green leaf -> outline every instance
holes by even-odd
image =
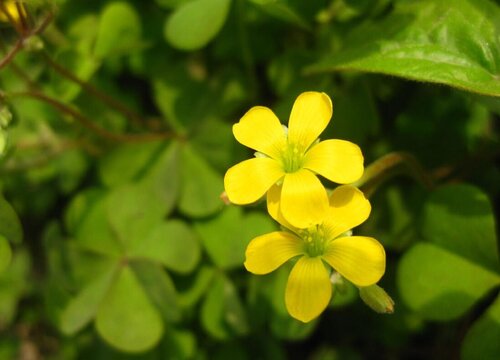
[[[207,82],[194,77],[187,67],[185,63],[178,62],[171,65],[163,72],[158,71],[153,80],[155,104],[161,112],[164,120],[168,125],[174,129],[176,134],[189,136],[195,130],[206,125],[201,125],[203,121],[212,116],[220,100],[221,94],[210,87]]]
[[[115,1],[107,5],[104,9],[101,15],[97,37],[94,50],[94,54],[100,58],[105,58],[111,55],[115,55],[129,52],[138,48],[141,34],[141,25],[139,17],[135,9],[128,2]]]
[[[68,303],[61,316],[60,325],[61,330],[67,335],[73,335],[87,325],[94,318],[99,306],[113,282],[115,278],[117,269],[114,265],[109,271],[105,272],[95,279],[80,291],[80,293]]]
[[[168,204],[163,203],[157,196],[155,192],[145,184],[127,184],[116,188],[106,197],[106,216],[114,233],[122,244],[127,248],[133,247],[135,243],[141,241],[143,237],[162,221],[165,216],[168,209],[166,207]]]
[[[7,239],[2,235],[0,235],[0,275],[8,267],[11,261],[12,257],[12,251],[9,243]]]
[[[403,301],[413,310],[418,312],[425,318],[435,320],[450,320],[461,316],[473,306],[475,302],[500,283],[500,276],[466,258],[430,243],[419,243],[409,250],[401,259],[398,270],[398,284]]]
[[[142,187],[153,195],[156,202],[161,203],[164,208],[165,215],[168,215],[173,209],[179,196],[180,184],[179,166],[180,156],[179,146],[175,141],[163,149],[163,150],[158,156],[139,182]]]
[[[178,49],[187,50],[193,50],[198,49],[204,46],[214,38],[218,34],[225,22],[231,4],[231,0],[194,0],[183,5],[179,6],[166,22],[165,27],[165,37],[170,44]]]
[[[152,348],[157,344],[163,334],[164,328],[161,316],[145,294],[143,289],[134,274],[129,267],[125,266],[121,271],[118,278],[109,291],[100,306],[97,314],[95,323],[98,333],[110,344],[123,351],[130,352],[142,352]]]
[[[155,0],[155,1],[157,4],[159,6],[166,9],[173,9],[181,5],[190,1],[191,0]]]
[[[424,210],[422,224],[422,237],[439,246],[489,269],[495,271],[500,270],[498,251],[493,210],[487,195],[471,185],[449,185],[438,189],[431,194],[426,203]]]
[[[0,195],[0,235],[2,235],[9,241],[18,245],[22,240],[23,235],[22,228],[20,221],[16,213],[10,204]]]
[[[343,48],[308,69],[312,72],[319,72],[353,70],[387,74],[415,80],[443,84],[486,95],[500,96],[500,40],[498,36],[500,19],[500,11],[495,4],[487,0],[458,0],[451,2],[444,0],[412,1],[396,2],[395,10],[382,21],[370,22],[356,28],[345,40]]]
[[[113,257],[119,257],[123,253],[124,245],[112,231],[108,219],[107,197],[102,191],[94,190],[77,195],[74,199],[67,212],[66,221],[73,231],[78,245],[85,249],[101,254]]]
[[[306,30],[310,30],[311,28],[309,24],[304,20],[300,14],[291,7],[284,1],[278,0],[249,0],[254,4],[269,15],[281,20],[285,21],[298,26]]]
[[[472,325],[465,338],[462,346],[461,355],[463,360],[472,360],[476,359],[487,360],[496,360],[500,352],[500,297],[498,297],[494,302],[480,318]]]
[[[217,217],[208,221],[197,223],[195,228],[203,242],[204,247],[212,260],[217,266],[223,269],[228,269],[242,267],[245,257],[245,250],[248,243],[255,237],[275,230],[275,226],[270,218],[255,212],[244,215],[241,207],[230,206],[225,208],[223,212]]]
[[[220,198],[223,190],[222,177],[200,156],[187,144],[182,147],[181,164],[181,171],[182,185],[179,203],[179,210],[187,216],[196,217],[201,217],[210,215],[221,209],[223,204]]]
[[[186,308],[190,308],[194,306],[201,297],[206,293],[208,288],[212,283],[213,277],[214,279],[215,269],[207,266],[201,266],[196,273],[192,276],[190,278],[191,281],[185,286],[183,290],[179,290],[179,299],[182,307]]]
[[[150,142],[144,143],[136,143],[124,144],[105,154],[99,161],[99,174],[102,181],[106,186],[110,187],[120,185],[131,181],[137,179],[150,163],[151,160],[163,145],[162,143]]]
[[[156,226],[134,243],[134,247],[129,252],[131,257],[144,257],[158,261],[168,268],[181,273],[188,273],[194,269],[200,258],[200,247],[195,233],[183,222],[179,220],[173,220],[161,223]]]
[[[234,286],[230,280],[223,275],[219,274],[209,290],[201,309],[201,320],[204,327],[211,335],[220,340],[227,339],[234,335],[245,335],[248,331],[248,325],[245,311]]]
[[[9,267],[0,275],[0,328],[5,329],[16,316],[17,305],[23,295],[29,290],[32,283],[29,281],[29,277],[31,269],[29,254],[23,249],[21,248],[16,250],[13,254],[12,260]]]
[[[131,267],[137,277],[144,288],[150,299],[161,313],[166,321],[171,322],[177,322],[180,318],[180,309],[177,294],[172,280],[168,274],[158,265],[149,261],[132,260],[131,263]]]
[[[55,61],[83,81],[88,81],[100,67],[100,62],[93,56],[92,51],[96,39],[98,26],[98,19],[94,14],[80,16],[75,22],[71,24],[66,34],[69,40],[68,46],[57,52]],[[50,80],[48,84],[48,91],[58,98],[66,101],[70,101],[76,98],[83,90],[80,85],[63,77],[57,72],[52,70]]]
[[[179,330],[169,329],[165,335],[165,339],[162,343],[161,348],[161,353],[163,358],[168,359],[190,359],[194,358],[197,353],[196,338],[192,332],[183,330]]]

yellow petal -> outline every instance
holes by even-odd
[[[284,174],[279,163],[271,158],[254,158],[242,162],[230,168],[226,173],[224,179],[224,184],[226,193],[230,201],[235,204],[248,204],[256,201],[264,195],[269,188],[281,178]]]
[[[323,176],[331,181],[341,184],[347,184],[358,180],[362,175],[364,170],[363,165],[364,160],[360,148],[355,144],[351,142],[342,140],[325,140],[313,146],[307,153],[305,159],[304,167],[309,169]]]
[[[325,93],[313,92],[304,92],[296,99],[292,109],[289,121],[288,138],[289,142],[298,145],[304,152],[314,142],[327,126],[332,116],[332,104],[330,98]]]
[[[291,316],[303,322],[309,322],[321,314],[330,302],[332,291],[329,274],[320,257],[313,257],[303,256],[298,261],[293,268],[288,279],[285,296],[285,302],[287,309]]]
[[[286,174],[283,181],[280,206],[281,212],[285,219],[292,225],[298,228],[303,229],[322,222],[328,209],[328,196],[325,189],[317,177],[307,169],[302,169],[294,173]]]
[[[267,210],[271,217],[281,225],[290,230],[297,233],[297,229],[290,224],[283,216],[280,207],[280,202],[282,186],[276,184],[271,187],[267,193]]]
[[[323,227],[327,233],[326,238],[333,239],[345,232],[361,224],[368,218],[371,211],[371,206],[369,202],[361,191],[355,187],[350,185],[344,185],[336,188],[330,196],[330,207],[323,223]]]
[[[18,10],[18,8],[16,4],[16,1],[5,1],[4,5],[5,9],[12,19],[13,20],[17,23],[20,18],[20,14]],[[6,22],[10,20],[8,16],[2,11],[0,9],[0,21],[2,21]],[[20,1],[19,4],[19,8],[22,12],[25,18],[26,16],[26,12],[24,7],[22,3]]]
[[[286,143],[286,137],[282,126],[279,120],[273,112],[267,107],[257,106],[252,108],[242,117],[238,123],[233,125],[233,133],[238,142],[250,148],[254,149],[275,159],[280,157]]]
[[[343,237],[332,241],[328,246],[323,257],[337,272],[357,286],[368,286],[377,283],[385,272],[385,252],[383,246],[376,240],[369,237],[354,236],[350,237]]]
[[[255,274],[266,274],[273,271],[291,258],[304,253],[304,245],[302,240],[290,233],[284,232],[274,232],[254,238],[249,244],[246,250],[246,260],[244,264],[247,270]]]

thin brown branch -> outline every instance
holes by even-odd
[[[13,59],[16,54],[22,49],[23,43],[23,39],[19,38],[16,42],[14,46],[8,52],[2,60],[0,60],[0,69],[9,64]]]
[[[50,12],[35,29],[26,34],[22,31],[20,31],[16,26],[16,30],[20,35],[15,44],[7,53],[5,57],[0,61],[0,69],[12,62],[15,56],[23,47],[25,41],[31,36],[40,34],[45,28],[49,25],[53,18],[52,12]],[[10,13],[6,10],[2,1],[0,1],[0,10],[8,17],[10,22],[15,25],[17,24],[15,20],[12,17]]]
[[[6,96],[11,97],[30,97],[45,102],[63,113],[69,115],[79,122],[82,126],[91,131],[98,136],[114,142],[137,142],[160,141],[174,137],[173,133],[158,133],[136,134],[119,134],[111,132],[95,123],[77,110],[55,99],[37,91],[26,91],[24,92],[11,93]]]
[[[86,91],[90,94],[104,102],[127,117],[137,125],[143,126],[147,123],[143,118],[134,111],[119,101],[110,96],[97,88],[79,78],[62,66],[53,60],[46,52],[42,53],[44,59],[47,63],[50,66],[57,72],[64,77],[74,82],[80,86]]]

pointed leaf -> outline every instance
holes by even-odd
[[[309,71],[316,72],[347,70],[355,70],[393,75],[405,78],[442,84],[486,95],[500,96],[500,40],[498,36],[500,19],[500,8],[489,0],[456,0],[452,2],[444,0],[424,0],[396,2],[395,10],[382,21],[372,22],[357,27],[345,40],[345,47],[331,56],[310,67]]]

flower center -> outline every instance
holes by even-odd
[[[283,169],[286,173],[293,173],[301,169],[303,165],[304,161],[304,154],[301,149],[297,144],[287,143],[287,144],[282,154],[282,159],[281,157]]]
[[[300,235],[306,246],[305,246],[307,254],[311,257],[321,256],[324,252],[327,244],[327,240],[325,236],[325,233],[321,225],[315,225],[307,229],[301,230]]]

